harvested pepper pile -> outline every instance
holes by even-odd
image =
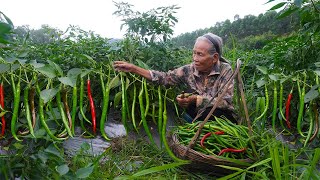
[[[213,155],[235,159],[245,159],[247,158],[254,159],[252,149],[250,142],[250,138],[248,133],[248,129],[246,126],[234,124],[230,120],[220,118],[216,118],[215,121],[210,121],[206,123],[202,130],[198,141],[195,145],[193,149],[201,153],[209,155]],[[195,123],[188,123],[182,126],[178,126],[176,132],[178,136],[180,143],[188,147],[190,141],[197,131],[201,121],[199,121]]]

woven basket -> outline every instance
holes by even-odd
[[[233,160],[228,160],[228,158],[222,158],[217,156],[211,155],[207,155],[196,151],[192,149],[190,149],[186,152],[185,156],[181,155],[186,151],[187,147],[187,146],[180,144],[178,137],[176,133],[173,133],[168,135],[167,138],[170,147],[174,154],[178,157],[182,159],[189,160],[191,161],[191,163],[184,166],[184,168],[186,168],[191,171],[196,172],[201,172],[209,174],[212,174],[216,176],[223,176],[231,173],[235,171],[229,170],[215,165],[222,165],[235,167],[244,168],[250,166],[254,161],[251,159],[237,159],[235,163]]]

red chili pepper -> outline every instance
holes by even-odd
[[[93,129],[93,133],[96,134],[96,116],[94,102],[92,97],[90,83],[90,79],[88,79],[87,82],[87,91],[90,105],[91,113],[92,121]]]
[[[289,122],[290,112],[290,105],[292,97],[292,90],[291,90],[288,96],[286,103],[286,123],[289,129],[291,129],[290,120]]]
[[[240,149],[226,148],[224,149],[223,149],[219,152],[218,156],[219,156],[226,152],[231,152],[240,153],[246,151],[246,148]]]
[[[3,110],[4,108],[4,94],[3,83],[1,83],[0,88],[0,104],[2,108]],[[1,118],[2,126],[1,131],[1,135],[0,135],[1,137],[4,136],[5,132],[6,120],[5,122],[4,114]]]
[[[210,135],[211,137],[212,132],[208,132],[210,133],[205,134],[202,138],[200,142],[201,147],[204,148],[205,148],[204,143],[205,139],[209,137]],[[221,135],[225,133],[222,131],[216,131],[218,132],[214,132],[214,134],[219,135]]]

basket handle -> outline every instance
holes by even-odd
[[[188,147],[185,150],[182,154],[183,158],[184,157],[189,149],[193,147],[199,136],[202,129],[209,119],[219,104],[220,101],[227,91],[228,87],[235,77],[239,72],[240,66],[241,66],[241,62],[240,59],[237,59],[236,66],[236,68],[232,75],[224,86],[222,91],[219,95],[216,100],[216,102],[208,114],[205,119],[200,125],[198,130],[189,143]],[[211,97],[214,98],[215,96]]]

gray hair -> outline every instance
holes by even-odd
[[[218,53],[219,54],[219,58],[221,58],[222,54],[222,50],[223,42],[222,38],[212,33],[206,33],[208,34],[204,34],[204,35],[197,38],[196,41],[201,40],[207,41],[208,43],[212,44],[212,46],[209,50],[209,54],[212,55],[215,53]]]

